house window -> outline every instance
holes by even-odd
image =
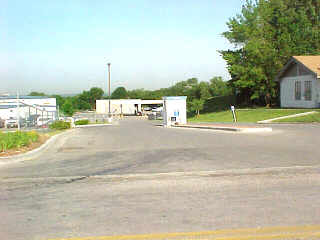
[[[305,84],[305,100],[307,101],[311,101],[311,89],[312,85],[311,81],[306,81]]]
[[[301,100],[301,82],[295,82],[295,100]]]

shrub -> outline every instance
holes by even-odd
[[[69,129],[71,127],[71,123],[69,122],[60,121],[56,121],[54,122],[49,125],[50,129],[61,130]]]
[[[75,122],[75,125],[85,125],[89,124],[89,120],[87,119],[81,119],[83,120],[79,120]]]
[[[7,149],[18,148],[28,145],[29,143],[38,141],[39,137],[39,135],[38,133],[33,131],[29,132],[25,132],[17,131],[16,132],[0,133],[0,151],[6,150]]]

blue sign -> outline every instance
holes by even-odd
[[[179,110],[175,110],[174,112],[174,116],[179,116]]]

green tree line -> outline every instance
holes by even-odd
[[[123,87],[119,87],[114,90],[111,95],[111,99],[141,99],[145,100],[152,99],[162,99],[163,96],[187,96],[188,108],[195,111],[199,114],[199,111],[203,109],[203,106],[206,100],[214,97],[223,96],[230,94],[232,90],[228,82],[224,81],[222,77],[214,77],[208,82],[199,82],[197,78],[193,78],[183,81],[181,81],[170,87],[156,90],[135,89],[128,91]],[[56,98],[57,104],[64,114],[71,117],[75,111],[95,110],[96,106],[95,107],[96,100],[103,99],[104,91],[100,88],[94,87],[87,91],[83,91],[82,93],[72,97],[63,97],[60,95],[51,95],[50,97]],[[46,96],[45,93],[32,92],[28,96]]]
[[[162,99],[163,96],[187,96],[187,100],[188,110],[196,112],[198,116],[199,115],[204,106],[206,101],[213,98],[221,96],[226,96],[232,94],[232,88],[228,82],[223,80],[222,76],[216,76],[211,79],[207,82],[203,81],[199,82],[197,78],[191,78],[187,80],[178,82],[172,86],[168,88],[163,88],[156,90],[135,89],[128,91],[122,86],[115,89],[111,95],[111,99],[141,99],[145,100],[152,99]]]

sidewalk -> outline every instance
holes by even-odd
[[[186,128],[205,129],[223,131],[240,132],[242,133],[247,132],[271,132],[273,128],[269,127],[261,127],[254,123],[191,123],[193,124],[179,125],[175,125],[171,127]]]

